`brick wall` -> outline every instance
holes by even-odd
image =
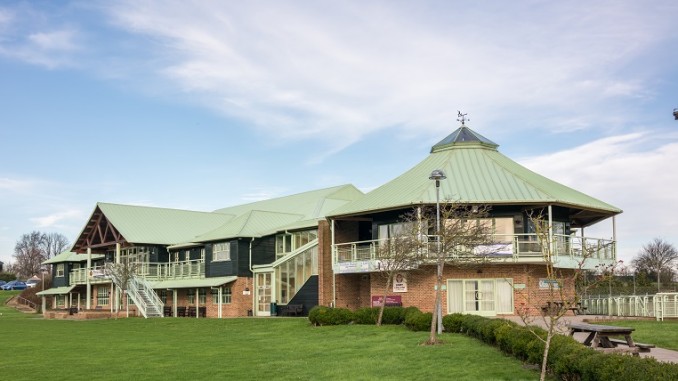
[[[449,266],[445,267],[443,275],[443,283],[446,287],[446,281],[450,279],[488,279],[511,278],[514,284],[525,284],[525,290],[514,292],[514,310],[517,308],[532,307],[527,311],[532,314],[538,314],[542,305],[551,298],[548,294],[548,290],[539,289],[539,279],[547,277],[544,266],[534,265],[488,265],[481,268],[469,269],[463,269],[453,268]],[[426,266],[419,270],[409,272],[407,278],[408,293],[392,293],[392,285],[387,291],[387,295],[400,295],[404,306],[415,306],[426,312],[432,312],[435,298],[436,266]],[[370,294],[377,296],[383,296],[387,279],[379,274],[373,272],[370,276]],[[572,297],[574,290],[573,282],[566,282],[563,293],[566,297]],[[442,299],[443,303],[443,311],[447,312],[447,292],[443,291]],[[362,304],[368,306],[371,298],[367,297],[367,304]],[[571,271],[566,271],[565,274],[571,274]],[[361,300],[365,299],[364,295]]]

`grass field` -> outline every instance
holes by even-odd
[[[619,321],[605,322],[606,325],[612,325],[636,328],[632,336],[635,341],[642,343],[649,343],[665,349],[678,350],[678,320],[666,320],[662,321],[650,320],[621,320]]]
[[[12,293],[0,293],[0,335],[3,349],[0,358],[0,377],[4,380],[33,380],[37,379],[64,380],[206,380],[210,379],[229,380],[287,379],[396,380],[509,380],[538,379],[538,373],[523,367],[519,361],[505,356],[496,349],[461,335],[445,335],[445,345],[432,347],[418,345],[427,338],[427,333],[408,332],[404,327],[345,326],[312,327],[305,318],[194,319],[180,318],[146,319],[138,318],[88,321],[44,320],[35,315],[24,315],[4,306],[4,299]]]

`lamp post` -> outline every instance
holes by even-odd
[[[443,261],[440,244],[440,207],[439,198],[440,180],[446,179],[444,172],[440,168],[432,171],[429,179],[435,181],[436,191],[436,229],[437,251],[437,272],[436,295],[436,303],[437,311],[434,312],[437,314],[437,333],[442,334],[442,305],[441,296]]]
[[[46,271],[47,273],[47,269],[46,267],[42,267],[40,268],[41,276],[41,291],[44,291],[44,278]]]

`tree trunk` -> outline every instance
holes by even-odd
[[[381,326],[382,322],[383,314],[385,307],[386,303],[386,299],[389,287],[390,287],[391,280],[391,276],[390,275],[387,279],[386,287],[384,291],[382,302],[382,304],[380,307],[379,313],[376,326]]]
[[[541,368],[540,381],[544,381],[546,376],[547,368],[548,357],[549,353],[551,340],[554,334],[554,327],[557,322],[551,321],[547,334],[543,355],[543,359]]]

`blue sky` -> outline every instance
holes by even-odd
[[[22,234],[35,230],[62,233],[73,242],[98,201],[210,211],[239,203],[348,183],[367,191],[390,180],[426,157],[431,146],[458,127],[457,109],[469,114],[469,126],[499,144],[502,153],[544,175],[624,209],[617,221],[620,257],[628,261],[650,239],[659,236],[678,246],[678,191],[678,123],[670,115],[678,103],[678,5],[675,1],[525,2],[377,1],[209,2],[135,1],[4,1],[0,5],[0,261],[12,262],[13,247]],[[610,224],[602,226],[600,236],[609,239]]]

